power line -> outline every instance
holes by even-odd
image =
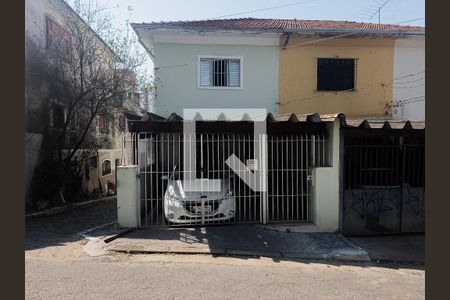
[[[212,19],[218,19],[231,17],[241,15],[248,14],[252,13],[265,11],[282,8],[286,7],[295,6],[312,2],[319,1],[317,0],[307,0],[305,1],[301,1],[287,4],[270,7],[263,8],[250,11],[241,12],[232,14],[224,15],[214,18]]]
[[[290,100],[281,102],[279,100],[277,104],[280,106],[285,106],[295,102],[309,101],[315,99],[343,93],[353,91],[356,89],[354,88],[350,89],[349,89],[338,91],[322,94],[314,96],[307,97],[295,99]],[[418,75],[425,72],[425,70],[418,72],[391,79],[391,80],[384,81],[378,82],[380,81],[370,83],[357,87],[356,90],[363,90],[369,87],[374,86],[379,86],[377,85],[383,86],[390,82],[392,82],[398,79],[402,79]]]
[[[411,19],[396,23],[395,25],[399,25],[401,24],[408,23],[416,21],[425,19],[425,17],[418,17],[420,18]]]
[[[420,102],[425,101],[425,95],[421,96],[418,96],[404,99],[400,100],[397,100],[395,104],[388,105],[389,108],[396,107],[400,107],[406,104],[408,104]]]

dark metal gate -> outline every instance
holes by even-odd
[[[425,178],[424,135],[392,135],[386,134],[369,136],[345,134],[344,139],[344,176],[343,217],[342,230],[345,235],[389,234],[415,232],[424,232],[424,222],[425,218],[424,203]]]
[[[313,167],[327,166],[329,153],[327,140],[324,134],[270,134],[264,139],[267,143],[267,192],[255,192],[228,167],[224,161],[233,153],[251,169],[259,167],[253,152],[255,140],[253,135],[244,133],[213,133],[197,134],[188,140],[196,144],[196,178],[204,179],[207,186],[212,178],[220,181],[222,186],[222,192],[212,193],[195,193],[188,195],[183,191],[182,180],[187,175],[184,169],[183,133],[151,133],[134,133],[134,151],[135,163],[139,166],[141,227],[160,225],[228,224],[241,223],[290,222],[312,222],[311,208],[312,204],[311,171]]]

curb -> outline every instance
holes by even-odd
[[[108,201],[116,199],[116,198],[115,194],[114,196],[110,196],[97,199],[90,200],[77,203],[69,204],[65,206],[60,206],[49,209],[42,211],[33,213],[25,214],[25,218],[26,220],[34,218],[43,217],[59,214],[68,211],[85,206],[89,205]]]
[[[332,254],[321,254],[299,255],[295,253],[286,253],[275,251],[240,250],[226,249],[185,249],[179,250],[163,248],[157,249],[140,249],[137,247],[130,249],[109,247],[105,250],[109,252],[132,254],[164,254],[187,255],[212,255],[233,256],[256,257],[267,257],[275,259],[292,259],[321,261],[328,260],[343,262],[370,262],[370,259],[364,253],[356,255],[345,255],[342,253],[337,252]]]
[[[114,233],[100,237],[93,237],[88,234],[88,233],[110,225],[117,224],[116,220],[112,222],[95,227],[78,233],[83,239],[90,241],[102,241],[107,244],[108,243],[130,232],[135,230],[135,228],[124,228],[118,229],[118,231]]]

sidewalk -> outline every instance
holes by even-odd
[[[25,213],[25,219],[28,220],[33,218],[50,216],[63,213],[68,211],[87,206],[94,205],[98,203],[99,203],[116,200],[116,195],[111,195],[113,196],[108,196],[96,199],[73,203],[71,203],[64,205],[51,208],[36,212]]]
[[[265,230],[254,226],[213,226],[209,227],[142,229],[131,232],[110,242],[107,247],[108,251],[132,253],[163,253],[186,254],[203,254],[249,256],[262,256],[287,259],[325,259],[347,261],[370,261],[368,253],[364,250],[354,245],[340,235],[323,233],[290,233]]]
[[[379,236],[357,237],[353,237],[347,238],[352,242],[368,251],[372,260],[374,261],[387,262],[420,263],[425,263],[425,234],[409,234],[407,235]]]

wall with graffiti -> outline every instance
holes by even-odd
[[[396,234],[401,233],[424,232],[425,226],[424,194],[425,186],[424,169],[425,165],[424,156],[424,140],[422,136],[393,136],[386,135],[375,137],[344,137],[344,181],[342,225],[342,232],[347,235]]]

